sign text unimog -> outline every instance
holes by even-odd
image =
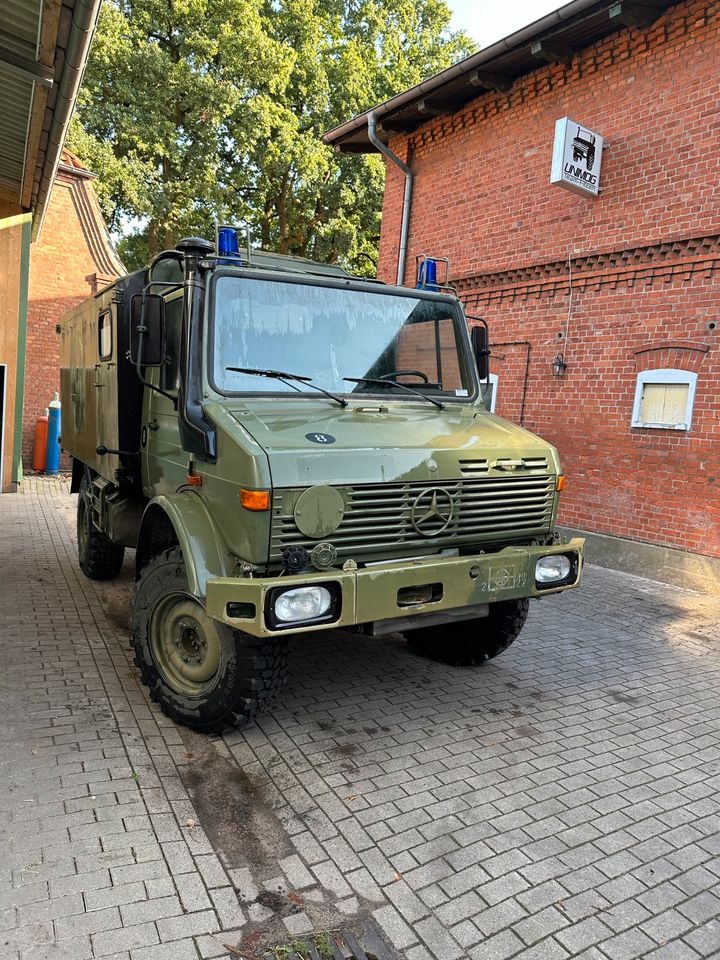
[[[604,138],[601,135],[587,128],[568,117],[563,117],[556,121],[550,182],[577,194],[585,196],[597,196],[599,192],[599,182]]]

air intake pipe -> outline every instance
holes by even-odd
[[[377,135],[376,116],[373,110],[367,115],[368,135],[370,142],[402,171],[405,177],[405,183],[397,269],[397,284],[402,285],[404,280],[407,254],[408,236],[413,184],[413,174],[410,166],[398,157]]]

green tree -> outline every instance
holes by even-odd
[[[365,273],[376,258],[384,165],[378,156],[339,157],[321,139],[322,131],[467,55],[473,47],[465,34],[449,34],[450,11],[444,0],[107,0],[103,7],[71,135],[70,146],[100,177],[96,184],[110,226],[126,233],[121,252],[131,267],[188,233],[211,234],[215,220],[250,223],[254,240],[269,249],[347,263]]]

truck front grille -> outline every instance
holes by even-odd
[[[510,460],[510,458],[500,458],[491,464],[485,459],[479,459],[459,460],[459,466],[462,477],[470,479],[483,476],[488,474],[491,466],[495,466],[502,469],[502,463]],[[542,470],[548,470],[548,465],[546,457],[524,457],[520,459],[522,460],[523,469]]]
[[[554,476],[511,476],[432,483],[422,482],[362,485],[340,489],[346,500],[345,515],[336,531],[324,539],[333,543],[340,557],[396,551],[407,546],[426,546],[443,547],[503,540],[527,539],[548,531],[552,517],[554,498]],[[274,494],[271,545],[271,559],[277,560],[288,545],[300,545],[310,550],[318,541],[306,539],[297,528],[293,516],[293,508],[299,491],[276,490]],[[437,491],[436,505],[441,516],[417,521],[432,510],[432,491]],[[452,501],[452,518],[445,527],[443,522]]]

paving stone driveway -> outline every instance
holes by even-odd
[[[528,960],[720,957],[720,601],[625,575],[590,568],[583,591],[534,604],[524,634],[509,652],[482,670],[442,667],[414,657],[397,637],[363,642],[339,632],[295,642],[290,683],[281,704],[257,724],[219,739],[204,737],[171,724],[146,699],[127,649],[131,567],[113,584],[92,584],[77,569],[73,536],[75,503],[63,482],[28,480],[19,495],[0,497],[0,630],[3,670],[0,676],[0,958],[144,960],[254,957],[270,942],[286,942],[308,931],[376,921],[405,960],[499,960],[515,956]]]

